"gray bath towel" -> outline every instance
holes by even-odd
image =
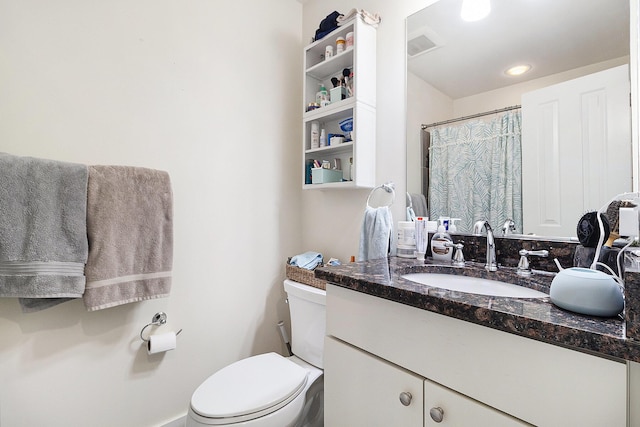
[[[169,174],[163,171],[125,166],[89,166],[87,213],[87,232],[89,240],[89,254],[85,272],[87,279],[84,301],[88,310],[93,311],[133,302],[169,296],[170,291],[173,248],[172,195]]]
[[[85,287],[84,266],[88,255],[86,227],[87,167],[83,165],[0,153],[0,297],[19,297],[23,311],[37,311],[70,299],[82,297]]]

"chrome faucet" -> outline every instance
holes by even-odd
[[[502,228],[502,232],[503,236],[510,235],[508,234],[513,234],[516,230],[515,223],[512,219],[507,219],[503,225]]]
[[[489,271],[497,271],[496,253],[495,248],[495,243],[493,231],[488,221],[484,220],[480,220],[475,223],[473,229],[473,234],[481,234],[483,229],[486,229],[486,240],[487,244],[486,255],[486,262],[485,269]]]

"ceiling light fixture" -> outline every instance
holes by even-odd
[[[531,66],[527,64],[522,64],[524,65],[520,65],[514,66],[506,70],[505,73],[506,74],[510,76],[518,76],[523,74],[527,72],[531,69]]]
[[[488,16],[491,10],[490,0],[463,0],[461,11],[461,18],[465,21],[471,22],[480,20]]]

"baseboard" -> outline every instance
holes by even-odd
[[[185,427],[186,423],[186,415],[183,416],[178,418],[174,420],[164,424],[159,427]]]

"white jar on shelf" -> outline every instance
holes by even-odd
[[[327,45],[325,49],[325,60],[329,59],[329,58],[333,57],[333,51],[334,53],[333,46],[331,45]]]

